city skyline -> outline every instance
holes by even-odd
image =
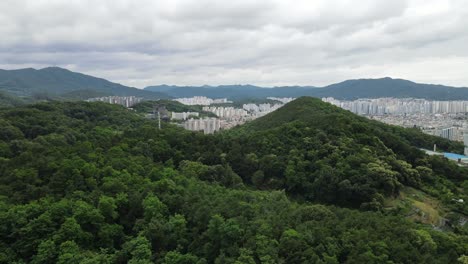
[[[396,114],[411,114],[420,113],[427,114],[450,113],[468,113],[468,100],[446,100],[442,101],[438,100],[429,100],[414,98],[393,98],[389,97],[375,98],[362,98],[354,100],[340,100],[330,97],[322,98],[322,100],[348,110],[356,114],[373,115]]]

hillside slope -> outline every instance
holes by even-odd
[[[5,91],[18,96],[31,96],[41,94],[53,97],[59,97],[75,99],[85,99],[90,97],[111,95],[122,96],[138,96],[150,99],[165,98],[169,97],[163,93],[151,92],[142,90],[110,82],[104,79],[70,71],[59,67],[50,67],[38,70],[32,68],[15,70],[0,70],[0,91]]]
[[[389,125],[376,121],[365,118],[315,98],[309,97],[301,97],[270,114],[248,123],[240,128],[242,130],[249,130],[253,132],[280,127],[282,125],[293,122],[307,124],[310,128],[336,131],[348,135],[354,135],[360,133],[367,133],[373,136],[383,136],[383,133],[389,133],[397,137],[401,141],[416,147],[431,149],[434,143],[447,151],[463,153],[463,144],[451,141],[438,137],[425,134],[416,129],[410,129]]]
[[[383,197],[393,197],[398,195],[402,186],[408,186],[423,190],[437,197],[464,214],[468,214],[467,206],[454,204],[451,200],[460,197],[468,198],[465,192],[458,189],[468,178],[468,170],[457,166],[454,162],[449,162],[439,157],[425,155],[418,147],[429,148],[435,143],[445,150],[461,152],[463,146],[459,143],[423,134],[415,129],[406,129],[370,120],[316,99],[308,97],[302,97],[263,117],[220,135],[224,140],[228,160],[236,173],[259,188],[285,189],[292,195],[303,199],[355,207],[383,206]]]

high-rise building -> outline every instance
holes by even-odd
[[[459,113],[468,112],[468,101],[430,101],[422,99],[406,98],[387,98],[365,99],[360,99],[352,101],[342,101],[329,97],[327,98],[322,98],[322,100],[351,111],[352,112],[363,115],[373,115],[396,114],[402,114],[425,113],[433,114],[446,113]]]
[[[211,112],[218,116],[220,118],[229,119],[229,118],[246,116],[248,114],[246,110],[232,107],[212,107],[205,106],[202,110],[207,112]]]
[[[131,96],[107,96],[105,97],[90,98],[85,101],[92,102],[104,102],[112,104],[119,104],[124,106],[128,108],[142,101],[144,99],[139,97]]]
[[[467,128],[464,132],[464,136],[463,134],[465,148],[464,149],[464,155],[467,156],[468,156],[468,130]]]
[[[457,128],[453,127],[448,127],[450,128],[445,128],[441,129],[440,136],[447,139],[451,140],[455,140],[455,139],[457,135]]]
[[[218,118],[213,118],[193,119],[191,118],[184,123],[184,128],[188,130],[195,131],[203,131],[205,135],[206,134],[212,134],[217,131],[220,130],[221,126],[220,121]]]
[[[228,101],[227,98],[216,99],[212,99],[207,97],[201,96],[194,96],[196,97],[186,98],[180,98],[174,99],[174,100],[186,105],[208,105],[215,104],[232,103],[232,101]]]
[[[199,115],[199,113],[197,112],[172,112],[171,114],[171,118],[177,120],[185,120],[192,116],[198,117]]]

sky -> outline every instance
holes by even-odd
[[[465,0],[234,0],[1,0],[0,5],[0,69],[58,66],[139,88],[157,84],[190,85],[251,84],[263,86],[302,85],[322,86],[348,79],[389,77],[406,79],[418,82],[468,87],[468,6]]]

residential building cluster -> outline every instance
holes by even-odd
[[[288,103],[294,100],[295,100],[295,98],[289,97],[280,98],[278,97],[267,97],[267,99],[278,101],[284,104]]]
[[[248,114],[246,110],[232,107],[218,107],[212,106],[210,107],[206,106],[201,109],[204,111],[213,113],[216,115],[220,118],[225,119],[239,118],[245,116]]]
[[[99,102],[97,101],[113,104],[117,104],[122,105],[128,108],[142,101],[144,99],[143,98],[132,96],[108,96],[104,97],[90,98],[85,101],[90,102]]]
[[[183,125],[184,128],[188,130],[195,131],[203,131],[205,135],[206,134],[212,134],[217,131],[221,130],[221,124],[220,119],[216,118],[208,118],[196,119],[190,118],[190,119],[186,121]]]
[[[366,99],[360,99],[352,101],[338,100],[330,97],[321,99],[330,103],[357,114],[389,124],[407,127],[415,127],[420,129],[425,133],[445,138],[456,141],[463,141],[468,132],[468,101],[432,101],[423,99],[403,98],[388,98]]]
[[[459,113],[457,114],[407,114],[399,115],[395,114],[379,115],[365,115],[366,117],[383,122],[388,124],[401,126],[403,127],[418,128],[425,133],[446,138],[450,140],[459,141],[463,141],[464,135],[468,133],[468,115],[465,113]]]
[[[282,102],[288,102],[292,100],[292,98],[277,98],[273,99],[282,103],[272,104],[267,103],[263,104],[244,104],[241,109],[231,106],[208,106],[212,104],[223,103],[231,103],[225,99],[214,99],[198,96],[197,97],[187,98],[179,98],[174,100],[185,104],[206,105],[201,109],[206,112],[210,112],[215,114],[218,118],[202,118],[198,119],[190,118],[190,116],[199,116],[189,112],[183,113],[172,113],[172,119],[181,120],[187,120],[181,125],[186,129],[194,131],[204,131],[205,134],[210,134],[221,129],[228,129],[265,115],[279,108],[285,104]]]
[[[197,112],[172,112],[171,115],[171,119],[178,120],[186,120],[190,117],[199,117],[199,113]]]
[[[212,99],[207,97],[201,96],[194,96],[196,97],[186,98],[180,98],[174,99],[174,100],[186,105],[206,105],[217,104],[232,103],[232,101],[228,101],[227,98],[216,99]]]
[[[450,126],[452,127],[436,127],[438,128],[432,127],[420,127],[420,128],[424,133],[448,139],[454,141],[463,141],[463,137],[466,133],[464,128],[460,127]]]
[[[357,114],[366,115],[404,114],[434,114],[457,113],[463,113],[468,112],[468,101],[431,101],[423,99],[405,98],[387,98],[365,99],[360,99],[352,101],[342,100],[338,100],[331,97],[322,98],[323,101],[330,103]]]
[[[464,151],[464,155],[467,156],[468,156],[468,130],[466,130],[464,134],[464,144],[465,146]]]
[[[248,104],[243,104],[243,109],[245,110],[251,115],[256,118],[263,116],[278,109],[284,105],[284,104],[277,103],[279,104],[271,104],[267,103],[263,104],[255,104],[252,103]]]

